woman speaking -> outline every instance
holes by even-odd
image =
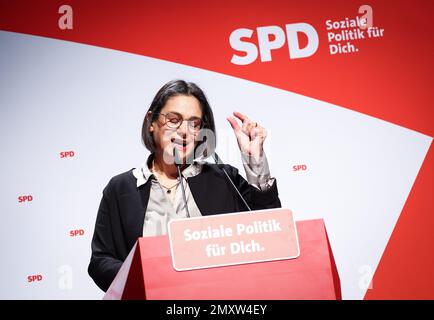
[[[142,141],[151,153],[142,166],[127,171],[112,178],[104,189],[97,215],[95,229],[92,241],[92,253],[88,271],[95,283],[106,292],[138,237],[163,235],[167,233],[168,221],[175,219],[260,209],[276,208],[281,206],[275,178],[271,178],[263,147],[266,136],[266,130],[243,114],[234,111],[233,116],[227,118],[236,136],[246,174],[247,181],[239,174],[237,169],[229,165],[222,164],[215,152],[215,126],[212,110],[203,91],[196,84],[176,79],[167,83],[158,91],[144,119],[142,129]],[[202,160],[212,155],[217,164],[211,164]]]

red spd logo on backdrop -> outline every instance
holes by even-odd
[[[30,275],[27,277],[27,281],[30,283],[34,282],[38,282],[42,281],[43,277],[43,276],[39,274],[37,275]]]
[[[84,231],[83,229],[77,229],[75,230],[70,230],[69,234],[71,238],[72,237],[83,236],[85,232]]]

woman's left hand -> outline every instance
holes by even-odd
[[[246,116],[238,112],[233,112],[233,115],[241,121],[241,126],[235,118],[231,117],[227,118],[233,129],[236,136],[239,148],[243,155],[253,156],[255,160],[259,160],[263,153],[263,147],[264,141],[267,135],[267,132],[265,128],[261,127],[258,123],[251,120]]]

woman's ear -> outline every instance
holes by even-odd
[[[151,111],[148,111],[146,115],[148,121],[151,121],[152,113]],[[149,128],[149,131],[152,132],[153,132],[154,128],[153,129],[153,124],[152,122]]]

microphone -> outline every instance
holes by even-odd
[[[180,157],[178,150],[174,146],[173,150],[174,162],[177,168],[178,174],[180,181],[181,189],[184,202],[185,205],[187,218],[190,218],[190,215],[188,207],[185,193],[185,189],[183,184],[182,181],[181,168],[182,160]]]
[[[252,211],[248,204],[247,203],[244,198],[239,191],[230,177],[225,169],[226,168],[221,168],[225,174],[227,178],[230,182],[232,186],[235,190],[245,206],[249,211]],[[213,158],[216,164],[218,165],[223,163],[220,158],[215,151],[214,152],[212,155]]]

